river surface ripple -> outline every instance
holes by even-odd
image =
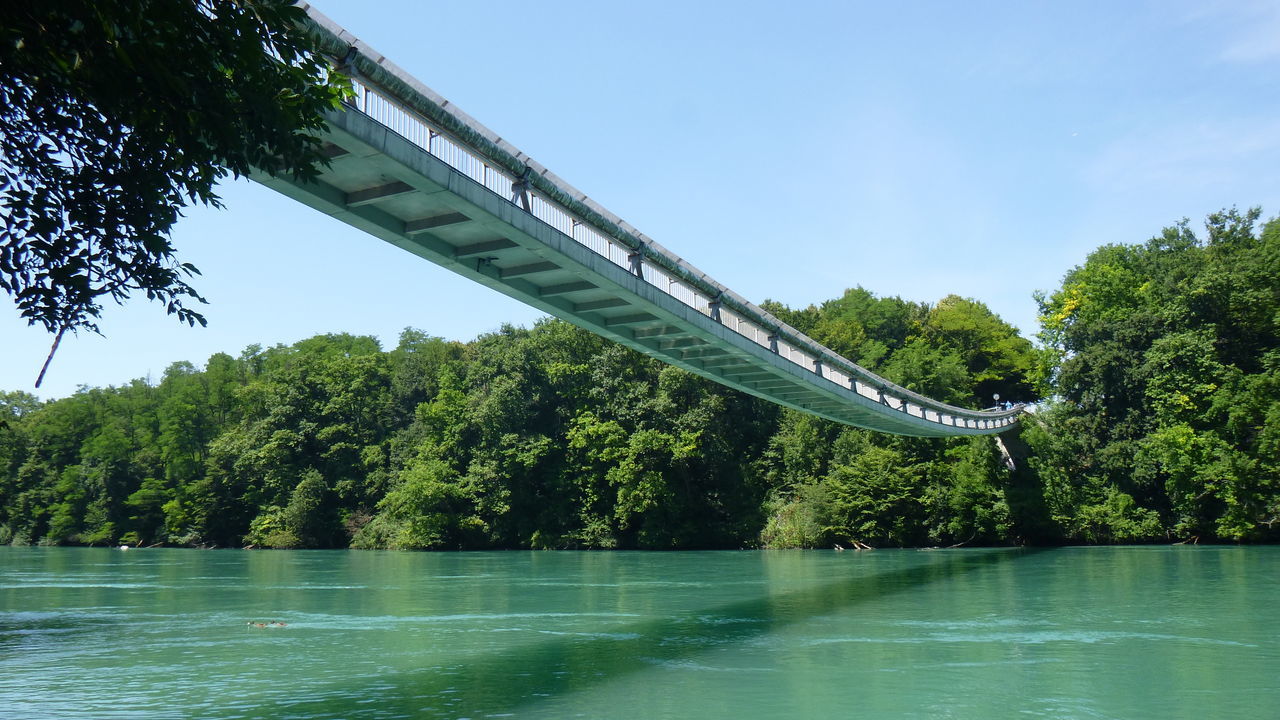
[[[149,719],[631,718],[1280,718],[1280,547],[1165,547],[843,552],[817,551],[650,553],[563,552],[413,553],[338,551],[212,551],[2,547],[0,551],[0,718]]]

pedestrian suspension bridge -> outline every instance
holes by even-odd
[[[343,109],[329,113],[323,149],[331,164],[313,181],[297,181],[256,173],[254,179],[288,196],[450,270],[595,333],[693,373],[785,406],[844,423],[890,433],[917,436],[995,434],[1016,424],[1022,408],[993,411],[968,410],[938,402],[895,385],[831,351],[720,284],[588,198],[309,6],[310,25],[322,48],[353,81],[355,95]]]

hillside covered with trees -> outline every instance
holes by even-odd
[[[768,302],[767,308],[828,347],[906,387],[952,403],[983,407],[995,392],[1012,401],[1045,401],[1008,445],[1029,460],[1009,469],[994,438],[918,439],[877,434],[786,410],[660,363],[557,320],[503,330],[460,344],[408,329],[388,351],[373,338],[340,334],[210,357],[202,367],[175,362],[154,385],[143,380],[43,403],[22,392],[0,393],[0,543],[439,549],[826,547],[858,541],[872,546],[1206,540],[1276,540],[1280,497],[1280,221],[1256,228],[1258,212],[1211,215],[1204,239],[1184,223],[1141,245],[1103,247],[1067,275],[1061,288],[1040,298],[1043,349],[1037,349],[979,302],[950,295],[931,307],[853,289],[837,299],[799,310]]]

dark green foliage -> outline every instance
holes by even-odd
[[[1012,514],[1006,492],[1014,476],[1004,464],[992,438],[925,440],[888,436],[848,427],[788,410],[756,467],[771,489],[762,541],[774,547],[829,546],[833,544],[918,545],[1012,542],[1040,536],[1034,529],[1038,514]],[[1038,398],[1040,357],[1028,341],[978,302],[949,295],[932,308],[894,298],[877,298],[860,288],[847,291],[843,297],[798,312],[770,302],[769,310],[825,344],[900,385],[938,399],[972,407],[990,405],[995,392],[1008,401],[1032,401]]]
[[[497,548],[711,548],[1147,542],[1179,539],[1270,540],[1280,514],[1280,273],[1280,222],[1253,232],[1256,213],[1212,215],[1208,240],[1197,240],[1184,223],[1145,245],[1104,247],[1068,275],[1061,290],[1041,299],[1047,350],[1038,351],[980,303],[949,295],[932,308],[853,289],[837,300],[796,311],[772,302],[769,310],[896,382],[960,404],[987,404],[994,392],[1009,400],[1035,400],[1047,381],[1058,394],[1014,432],[994,437],[920,439],[877,434],[784,409],[672,368],[559,321],[502,330],[462,345],[408,329],[387,353],[372,338],[338,334],[210,358],[203,369],[176,362],[155,386],[139,381],[43,404],[22,393],[0,394],[0,541],[16,543],[99,543],[424,549]]]
[[[0,527],[10,542],[185,544],[279,547],[498,548],[734,548],[759,545],[810,545],[855,539],[878,544],[1005,540],[1006,524],[992,476],[1001,474],[990,439],[958,442],[909,441],[878,436],[786,410],[659,363],[562,322],[547,320],[528,330],[508,327],[463,346],[407,329],[394,350],[384,353],[372,339],[347,335],[316,336],[287,347],[250,347],[237,358],[215,354],[202,371],[186,363],[173,364],[158,383],[87,391],[44,405],[18,393],[5,396],[9,429],[0,446],[6,464],[0,491]],[[962,384],[961,394],[973,390],[961,353],[945,349]],[[914,333],[897,350],[907,354],[923,338]]]
[[[227,175],[245,176],[252,166],[273,174],[312,175],[322,160],[314,132],[323,126],[321,111],[336,105],[342,91],[298,24],[305,13],[289,0],[44,0],[0,4],[0,286],[14,298],[21,316],[54,332],[81,328],[94,329],[105,297],[118,302],[137,289],[183,321],[204,324],[204,318],[185,303],[202,300],[186,280],[197,269],[177,260],[168,234],[183,207],[192,202],[219,205],[213,184]]]
[[[354,540],[358,546],[417,548],[496,547],[734,547],[753,541],[760,492],[742,481],[742,443],[760,445],[768,430],[771,408],[608,343],[562,322],[545,322],[530,331],[509,328],[473,343],[466,361],[439,374],[437,395],[417,408],[413,422],[403,433],[418,444],[371,520]]]
[[[1095,542],[1163,539],[1280,540],[1280,469],[1275,444],[1280,404],[1280,222],[1273,220],[1257,232],[1258,209],[1243,213],[1232,210],[1208,216],[1206,238],[1196,237],[1185,220],[1142,245],[1102,247],[1067,275],[1060,290],[1040,299],[1044,342],[1059,357],[1053,382],[1061,401],[1043,417],[1047,427],[1031,436],[1050,511],[1069,537]]]
[[[507,328],[463,346],[408,329],[396,349],[383,353],[373,339],[346,335],[317,336],[288,347],[251,347],[237,358],[215,354],[202,371],[182,362],[169,368],[159,383],[90,390],[44,405],[18,393],[4,395],[7,425],[0,429],[0,528],[8,542],[194,544],[210,546],[454,548],[513,547],[740,547],[757,541],[764,487],[750,480],[747,467],[774,428],[775,408],[655,362],[561,322],[543,322],[531,330]]]

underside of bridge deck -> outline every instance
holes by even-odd
[[[745,334],[740,323],[733,330],[721,319],[718,294],[678,296],[672,276],[645,271],[645,255],[621,245],[578,238],[579,218],[567,226],[539,217],[520,181],[498,175],[497,187],[515,189],[509,198],[494,188],[487,162],[479,174],[466,162],[484,162],[471,156],[449,159],[462,145],[454,138],[447,152],[436,152],[432,143],[443,134],[429,128],[423,141],[402,127],[397,131],[354,106],[330,113],[323,151],[332,164],[313,181],[299,182],[258,173],[254,179],[284,194],[432,262],[588,330],[699,375],[780,404],[842,422],[891,433],[921,436],[987,434],[1009,428],[1016,419],[1012,413],[983,413],[942,405],[903,390],[853,365],[787,327],[788,343],[779,343],[779,328],[765,334],[758,325]],[[309,9],[321,32],[342,35],[326,18]],[[367,72],[400,73],[393,66],[389,71],[357,52]],[[817,357],[797,351],[798,347],[819,348]]]

